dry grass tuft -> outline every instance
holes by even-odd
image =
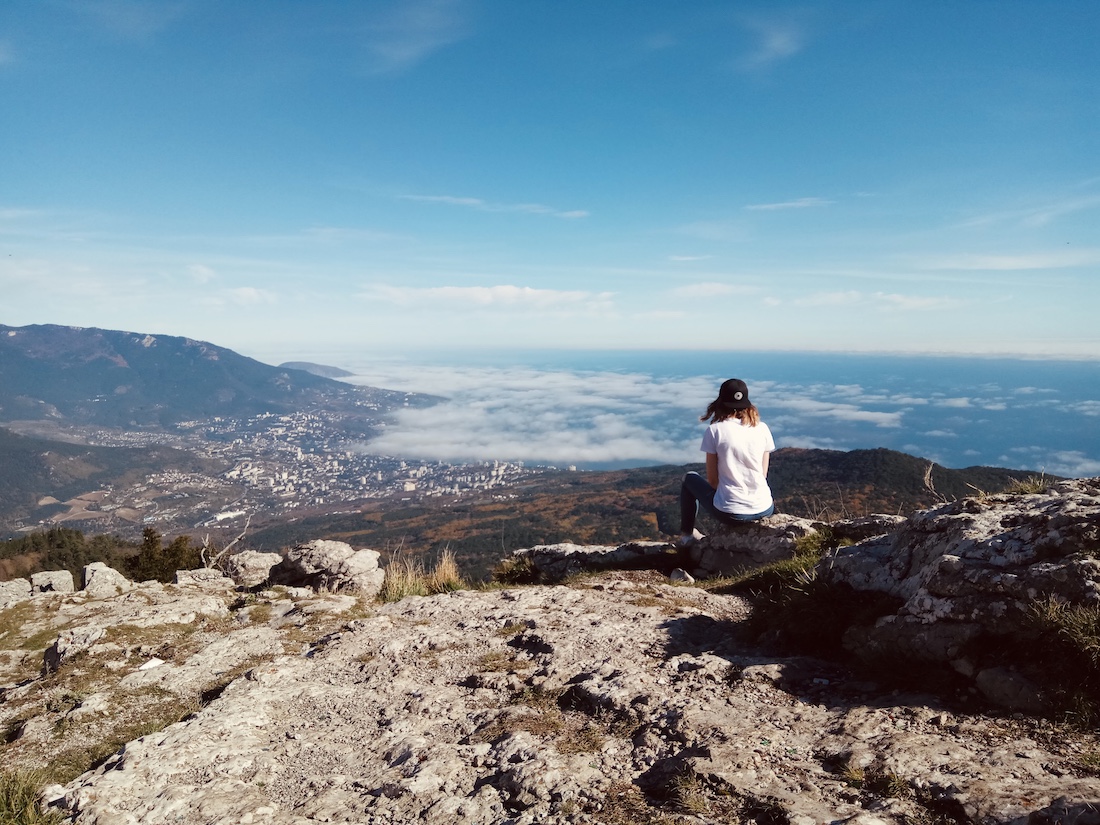
[[[7,825],[60,825],[63,817],[56,811],[44,812],[40,805],[41,788],[46,784],[46,774],[41,771],[20,771],[0,771],[0,823]]]
[[[426,571],[422,563],[417,559],[395,555],[385,569],[385,578],[378,598],[383,602],[396,602],[410,596],[427,596],[464,589],[468,586],[462,578],[453,552],[448,549],[443,551],[431,571]]]

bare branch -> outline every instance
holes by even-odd
[[[204,565],[207,569],[219,566],[223,559],[235,545],[239,543],[245,536],[250,525],[251,515],[249,514],[246,519],[246,522],[240,534],[219,551],[211,558],[207,560],[206,551],[210,549],[209,540],[209,534],[204,538],[201,556]]]

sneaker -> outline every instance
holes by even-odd
[[[675,540],[674,545],[679,548],[684,548],[689,547],[699,540],[705,537],[701,532],[694,528],[692,534],[683,534]]]

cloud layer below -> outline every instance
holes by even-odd
[[[442,461],[501,460],[599,468],[700,462],[701,414],[726,375],[691,368],[691,355],[685,355],[683,363],[652,370],[444,364],[379,363],[353,368],[357,383],[439,395],[447,399],[434,407],[403,409],[382,435],[361,448],[373,454]],[[1100,436],[1095,433],[1100,404],[1086,379],[1094,364],[1015,362],[1018,383],[978,381],[988,361],[940,359],[950,367],[937,374],[935,358],[906,376],[904,359],[850,357],[849,362],[865,372],[860,381],[815,382],[798,373],[799,356],[786,356],[790,374],[772,365],[770,380],[746,374],[753,400],[775,434],[778,446],[845,450],[882,447],[903,451],[952,467],[981,465],[1031,469],[1069,477],[1100,473]]]

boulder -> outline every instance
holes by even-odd
[[[59,592],[70,593],[75,591],[73,575],[68,569],[60,571],[47,571],[32,574],[30,580],[32,591],[36,593],[43,592]]]
[[[703,578],[729,574],[793,556],[798,539],[819,532],[823,524],[785,514],[776,514],[760,520],[733,525],[723,525],[710,534],[692,544],[689,553],[693,575]]]
[[[259,586],[266,582],[270,576],[271,569],[277,565],[283,560],[281,554],[246,550],[241,552],[228,556],[225,565],[226,574],[231,577],[238,586],[250,588]]]
[[[1100,478],[1063,481],[1041,494],[1007,494],[969,498],[912,514],[895,532],[836,549],[818,566],[818,575],[827,582],[844,584],[858,591],[877,591],[894,597],[902,603],[896,613],[880,617],[872,626],[851,627],[845,635],[845,647],[865,658],[886,655],[910,661],[949,665],[958,673],[978,676],[976,688],[1000,705],[1016,710],[1036,710],[1038,693],[1025,677],[1007,670],[992,658],[982,662],[982,649],[1024,649],[1035,644],[1038,632],[1034,616],[1035,606],[1049,600],[1064,606],[1100,606],[1100,493]]]
[[[33,592],[31,582],[25,578],[18,578],[3,582],[0,582],[0,609],[4,609],[19,602],[24,601],[31,598]]]
[[[271,580],[275,583],[311,587],[315,589],[337,592],[352,592],[374,597],[380,590],[384,579],[384,571],[377,565],[381,555],[376,551],[368,549],[356,550],[344,542],[324,540],[316,540],[293,547],[278,565],[271,568]]]
[[[97,599],[110,598],[130,590],[133,585],[128,579],[116,570],[101,562],[94,562],[85,566],[83,572],[84,587],[83,591],[90,598]]]

